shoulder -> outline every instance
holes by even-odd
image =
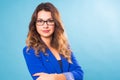
[[[37,57],[42,56],[40,55],[44,53],[42,52],[41,50],[37,56],[35,53],[35,52],[34,48],[30,47],[30,48],[27,46],[26,45],[23,49],[23,54],[27,56],[29,56],[27,55],[31,56],[29,55]]]
[[[28,47],[26,45],[23,49],[23,52],[26,52]]]
[[[23,53],[26,54],[26,53],[29,54],[34,54],[35,52],[35,51],[32,47],[28,48],[28,46],[25,46],[23,49]]]
[[[76,58],[74,53],[72,51],[71,55],[71,59],[73,64],[77,64],[78,66],[78,62]]]

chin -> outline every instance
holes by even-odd
[[[51,35],[45,35],[42,37],[47,38],[49,38],[53,36]]]

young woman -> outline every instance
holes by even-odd
[[[26,42],[26,46],[23,50],[24,57],[30,73],[33,79],[36,80],[83,80],[83,71],[82,71],[80,66],[77,62],[71,50],[70,49],[67,38],[66,39],[65,33],[61,19],[58,11],[54,5],[48,2],[46,3],[42,3],[38,5],[33,14],[32,17],[31,21],[29,25],[29,30]]]

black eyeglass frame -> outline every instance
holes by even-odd
[[[39,19],[41,20],[36,20],[36,24],[40,26],[43,26],[45,23],[49,26],[53,26],[55,23],[53,19],[49,19],[45,21],[46,20]]]

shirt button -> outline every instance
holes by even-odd
[[[48,62],[50,60],[45,60]]]

